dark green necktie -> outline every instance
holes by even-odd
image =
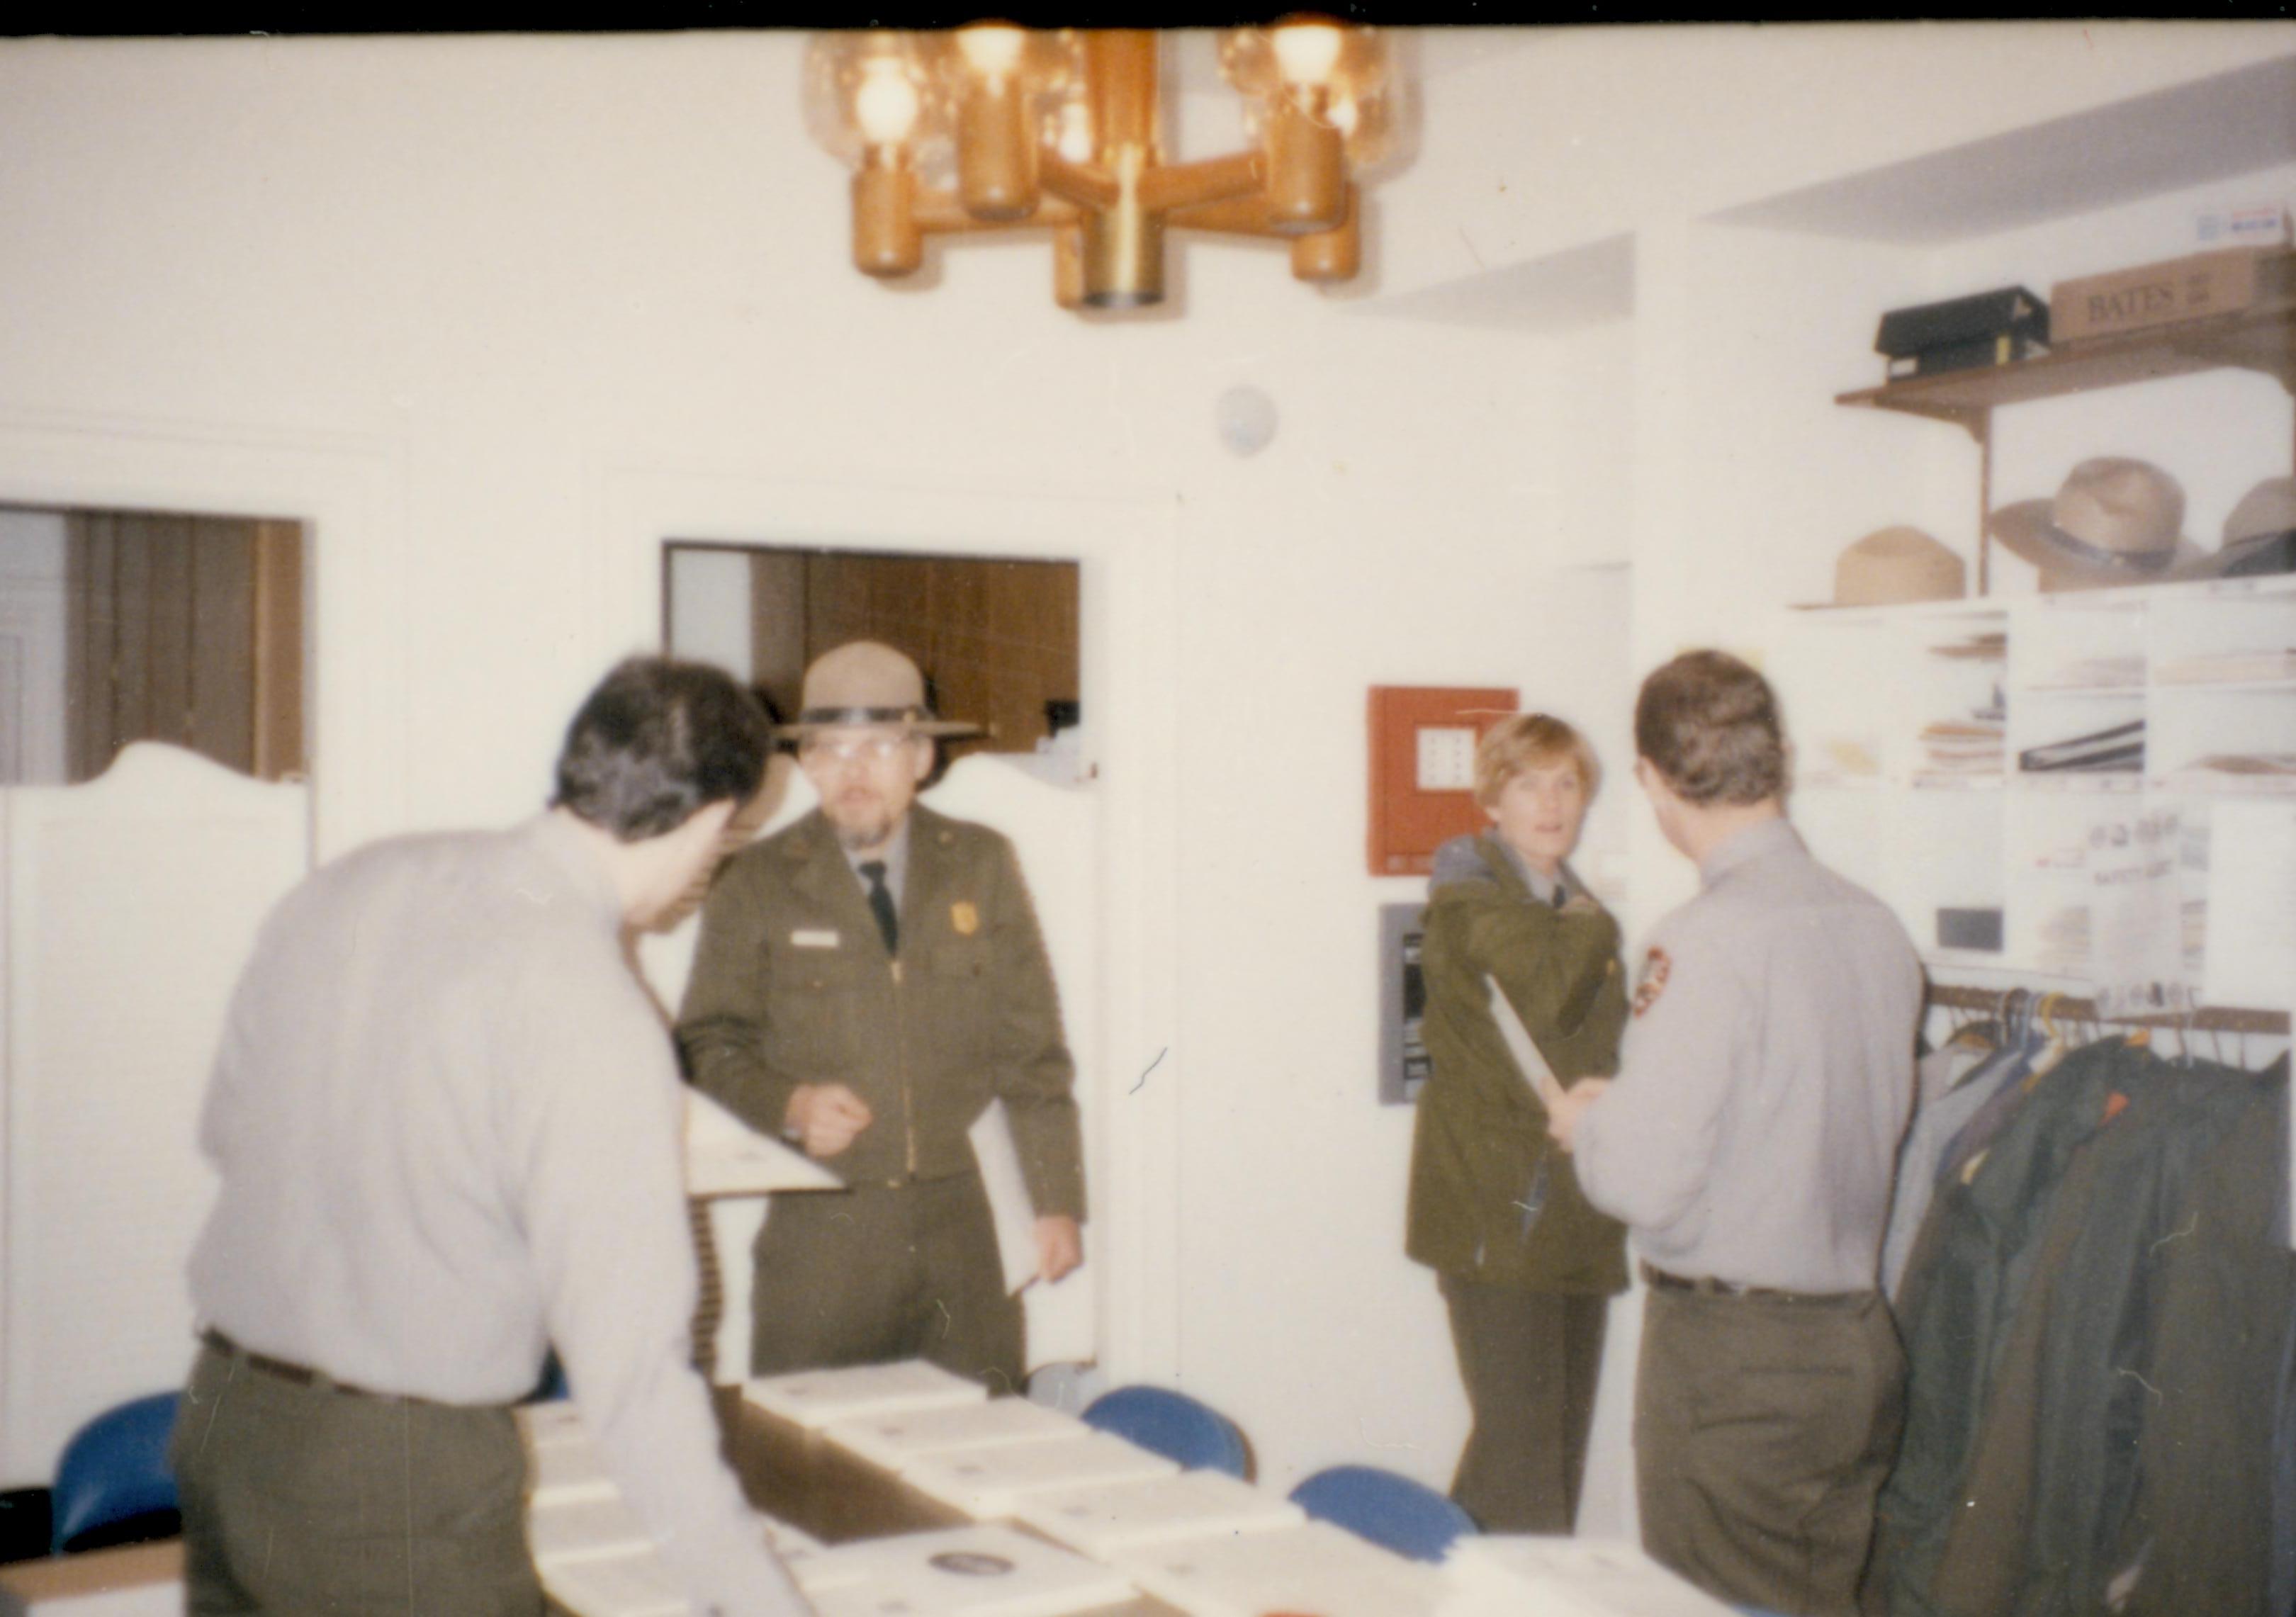
[[[885,883],[888,867],[883,861],[872,860],[862,863],[857,867],[868,882],[868,902],[874,915],[889,955],[898,955],[898,923],[895,902]]]

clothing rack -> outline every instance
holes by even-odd
[[[2138,1015],[2101,1016],[2093,998],[2016,989],[2003,989],[1933,983],[1929,986],[1927,1002],[1931,1006],[1994,1013],[2002,1009],[2011,995],[2023,990],[2038,1005],[2046,998],[2050,1014],[2072,1022],[2156,1027],[2168,1030],[2287,1036],[2291,1031],[2291,1017],[2284,1012],[2232,1006],[2204,1006],[2183,1012]]]

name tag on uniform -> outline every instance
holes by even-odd
[[[840,934],[834,929],[801,929],[791,932],[790,941],[792,947],[801,948],[838,948],[841,942]]]

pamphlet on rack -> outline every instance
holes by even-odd
[[[2106,1017],[2175,1014],[2192,1008],[2198,996],[2185,963],[2180,866],[2187,841],[2177,808],[2146,809],[2134,803],[2101,813],[2090,823],[2088,858],[2093,957],[2098,1009]]]

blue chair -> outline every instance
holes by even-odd
[[[180,1395],[169,1392],[139,1398],[104,1412],[81,1427],[62,1450],[53,1490],[51,1546],[56,1554],[171,1535],[179,1530],[178,1495],[166,1457]]]
[[[1218,1470],[1242,1480],[1249,1480],[1249,1454],[1241,1431],[1224,1416],[1185,1393],[1145,1384],[1114,1389],[1094,1400],[1082,1413],[1081,1420],[1098,1430],[1111,1432],[1185,1467]]]
[[[1472,1518],[1450,1498],[1400,1473],[1373,1466],[1345,1464],[1318,1472],[1300,1482],[1289,1497],[1313,1518],[1327,1521],[1396,1553],[1415,1560],[1440,1561],[1456,1538],[1480,1531]]]

